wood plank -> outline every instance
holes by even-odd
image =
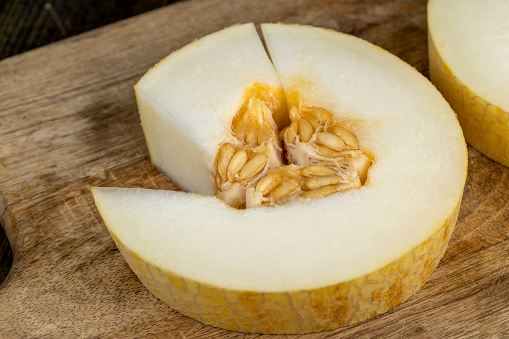
[[[427,75],[426,1],[284,0],[270,1],[196,0],[179,3],[20,55],[0,62],[0,120],[0,213],[15,255],[12,270],[0,288],[0,337],[112,337],[253,338],[258,336],[231,332],[203,325],[172,310],[149,293],[130,270],[110,238],[94,206],[89,189],[90,185],[176,189],[175,185],[151,166],[141,129],[132,87],[145,71],[166,55],[197,38],[235,23],[246,22],[281,22],[311,24],[354,34],[377,44],[402,58]],[[296,337],[309,338],[346,337],[405,337],[422,336],[435,338],[476,337],[509,337],[509,191],[509,169],[490,161],[471,148],[469,152],[470,169],[458,223],[446,255],[428,283],[406,303],[389,312],[370,321],[346,328]]]

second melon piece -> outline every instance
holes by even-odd
[[[509,1],[505,0],[480,1],[476,0],[431,0],[428,4],[428,13],[430,78],[457,114],[467,142],[486,156],[508,167],[509,165]]]

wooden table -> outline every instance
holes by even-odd
[[[151,66],[168,54],[199,37],[239,22],[282,22],[308,24],[330,28],[356,35],[386,48],[427,76],[426,0],[335,0],[276,0],[270,1],[192,0],[179,3],[29,52],[0,62],[0,113],[2,124],[0,131],[0,211],[5,229],[13,248],[14,260],[12,270],[0,288],[0,337],[16,338],[35,337],[103,337],[107,338],[168,337],[186,338],[239,337],[253,338],[258,336],[226,331],[203,325],[172,310],[149,293],[129,269],[108,234],[95,208],[89,189],[90,185],[171,189],[177,188],[151,165],[141,129],[132,87]],[[509,338],[509,169],[489,160],[474,150],[469,148],[469,173],[457,226],[443,260],[426,285],[406,303],[389,312],[370,321],[346,328],[303,336],[307,338],[352,337]]]
[[[119,2],[114,1],[66,0],[6,0],[0,2],[0,60],[74,35],[148,11],[180,0],[134,0]],[[12,265],[12,252],[4,231],[0,226],[0,284],[5,279]]]

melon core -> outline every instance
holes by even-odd
[[[262,30],[270,59],[265,51],[254,26],[247,24],[232,27],[198,40],[167,57],[146,74],[135,87],[143,127],[153,163],[188,192],[159,191],[136,189],[92,188],[97,207],[110,233],[130,266],[150,291],[177,310],[207,324],[239,331],[263,333],[302,333],[325,330],[365,320],[390,309],[410,297],[428,278],[443,254],[456,220],[466,176],[467,158],[465,142],[454,113],[433,86],[412,68],[385,51],[357,38],[329,30],[297,25],[263,24]],[[299,196],[272,207],[233,208],[213,195],[217,190],[218,153],[226,142],[239,146],[232,123],[246,104],[246,91],[256,83],[264,85],[270,98],[256,112],[274,111],[273,120],[262,114],[258,126],[270,125],[278,131],[291,125],[291,118],[283,114],[298,106],[313,111],[325,110],[332,117],[318,130],[325,134],[306,139],[302,122],[297,123],[301,135],[290,140],[308,140],[296,145],[294,158],[310,162],[301,166],[318,166],[313,140],[323,143],[331,121],[355,136],[355,141],[345,142],[348,153],[360,159],[365,153],[370,160],[369,172],[355,188],[317,198]],[[243,140],[269,159],[258,180],[285,162],[279,140],[288,141],[288,136],[267,133],[267,137]],[[360,176],[356,160],[344,166],[353,177]],[[256,181],[252,187],[229,190],[238,196],[257,189]]]

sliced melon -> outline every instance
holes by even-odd
[[[467,142],[488,157],[508,167],[509,164],[509,2],[505,0],[482,1],[472,0],[431,0],[428,5],[430,77],[435,86],[440,90],[457,114]]]
[[[258,75],[259,69],[246,64],[241,73],[227,71],[230,60],[224,55],[234,55],[234,66],[245,55],[257,55],[260,45],[253,42],[254,53],[239,52],[238,39],[222,39],[235,34],[245,40],[259,41],[253,25],[236,26],[204,38],[171,55],[148,73],[136,87],[142,121],[149,146],[163,139],[167,148],[178,147],[153,162],[171,175],[180,175],[172,167],[188,169],[186,175],[213,188],[203,191],[191,182],[187,192],[110,188],[92,188],[97,207],[118,247],[133,270],[150,291],[175,309],[206,324],[238,331],[262,333],[303,333],[321,331],[362,321],[387,311],[410,297],[428,278],[442,257],[455,224],[466,176],[467,158],[465,141],[454,113],[436,90],[423,76],[391,54],[360,39],[333,31],[305,26],[265,24],[262,30],[275,71],[268,64],[264,78]],[[197,92],[193,80],[181,87],[173,102],[167,101],[170,84],[180,81],[187,68],[191,73],[200,67],[205,81],[238,84],[241,88],[228,91]],[[163,130],[146,128],[143,116],[148,111],[156,121],[167,121],[173,138],[184,138],[173,146]],[[180,61],[177,79],[165,65],[184,51],[190,56]],[[206,61],[210,78],[199,59],[202,44],[209,46]],[[215,105],[221,109],[204,112],[215,102],[229,103]],[[192,108],[194,104],[203,108],[193,112],[179,108]],[[151,78],[153,91],[143,84]],[[265,159],[262,167],[253,165],[261,158]],[[280,137],[283,147],[277,148],[276,135]],[[225,72],[222,78],[215,75],[216,70]],[[176,182],[186,182],[182,178],[171,176]],[[285,106],[291,115],[282,117]],[[312,194],[317,186],[321,191],[319,195]],[[248,79],[243,83],[230,77]]]
[[[213,195],[216,190],[213,176],[210,176],[210,171],[221,142],[228,138],[232,120],[246,100],[246,88],[257,88],[256,84],[263,84],[262,88],[273,98],[272,110],[279,111],[284,98],[279,80],[253,25],[245,24],[221,31],[199,40],[173,53],[153,67],[136,85],[135,89],[142,125],[152,161],[161,171],[169,176],[183,189],[190,192]],[[276,114],[275,119],[282,120]]]

